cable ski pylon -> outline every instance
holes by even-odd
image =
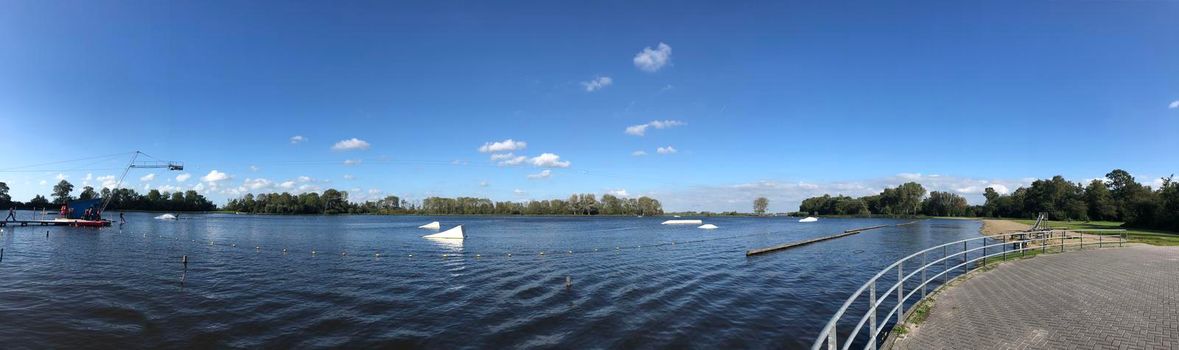
[[[171,171],[179,171],[184,170],[184,165],[180,162],[159,160],[140,151],[134,153],[115,186],[111,191],[111,195],[104,199],[101,207],[98,213],[103,213],[113,197],[115,196],[115,192],[120,188],[122,183],[129,172],[133,168],[145,168],[149,169],[158,168],[165,168]],[[147,158],[151,158],[153,161],[142,161],[137,163],[138,157],[142,155]]]

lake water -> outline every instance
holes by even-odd
[[[847,296],[883,267],[897,259],[931,245],[978,236],[979,222],[963,220],[926,220],[915,224],[881,229],[757,257],[745,257],[745,250],[836,233],[852,228],[906,222],[892,219],[827,219],[805,225],[792,218],[703,218],[721,228],[714,230],[658,224],[667,218],[331,216],[261,216],[218,214],[183,214],[180,221],[153,220],[155,214],[127,213],[129,224],[105,229],[6,227],[0,235],[0,247],[5,250],[0,266],[0,333],[5,348],[144,347],[377,347],[458,348],[806,348]],[[415,227],[440,220],[444,229],[462,223],[469,237],[459,246],[436,243],[419,236],[432,232]],[[186,270],[180,260],[185,254],[190,259]]]

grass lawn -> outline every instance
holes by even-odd
[[[1060,228],[1078,231],[1091,234],[1105,234],[1114,235],[1122,233],[1126,234],[1129,241],[1155,245],[1179,246],[1179,233],[1158,230],[1126,229],[1126,231],[1120,232],[1099,231],[1087,232],[1085,230],[1121,229],[1122,222],[1102,221],[1092,221],[1088,222],[1076,221],[1045,221],[1046,225],[1053,228]],[[1011,220],[1013,221],[1029,225],[1034,225],[1035,220]]]

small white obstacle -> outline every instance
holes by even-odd
[[[445,231],[429,235],[421,236],[425,238],[436,239],[456,239],[461,240],[465,238],[465,234],[462,228],[462,225],[460,225]]]
[[[699,225],[703,224],[703,221],[698,219],[694,220],[668,220],[661,223],[661,224],[666,225]]]

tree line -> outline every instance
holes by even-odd
[[[1009,194],[1001,194],[989,186],[983,191],[986,202],[982,205],[969,205],[964,198],[954,193],[933,191],[927,197],[923,186],[912,181],[893,188],[886,188],[881,194],[856,198],[841,195],[837,196],[824,195],[805,199],[800,205],[799,212],[826,215],[912,215],[1021,218],[1034,218],[1044,212],[1051,220],[1096,220],[1123,221],[1127,227],[1147,228],[1179,231],[1179,182],[1175,182],[1172,175],[1162,179],[1162,184],[1157,190],[1142,184],[1124,170],[1116,169],[1105,175],[1105,179],[1095,179],[1086,184],[1067,180],[1060,176],[1035,181],[1028,187],[1021,187]]]
[[[609,194],[602,195],[600,200],[593,194],[574,194],[567,199],[535,200],[524,202],[514,202],[508,201],[494,202],[485,198],[462,197],[454,198],[430,197],[423,200],[420,207],[413,208],[416,213],[434,215],[463,214],[490,215],[663,215],[663,210],[660,201],[645,196],[637,198],[622,198]]]
[[[388,196],[383,199],[357,203],[349,201],[347,192],[329,189],[321,193],[305,193],[297,195],[286,193],[247,194],[241,198],[230,200],[223,209],[240,212],[275,214],[411,214],[434,215],[662,215],[663,211],[660,202],[649,197],[631,198],[621,198],[608,194],[602,196],[599,201],[594,194],[578,194],[570,196],[567,200],[537,200],[525,202],[495,201],[486,198],[464,197],[429,197],[415,204],[395,196]]]
[[[168,211],[206,211],[216,209],[216,205],[195,191],[191,190],[186,191],[164,192],[154,189],[145,194],[140,194],[132,189],[122,188],[114,190],[107,188],[97,191],[92,186],[84,186],[77,196],[73,195],[75,189],[74,185],[65,180],[61,180],[53,187],[52,200],[41,195],[36,195],[27,202],[13,201],[9,193],[10,187],[5,183],[0,181],[0,208],[42,209],[41,208],[55,209],[65,203],[74,200],[103,199],[111,198],[107,210],[145,210]]]

